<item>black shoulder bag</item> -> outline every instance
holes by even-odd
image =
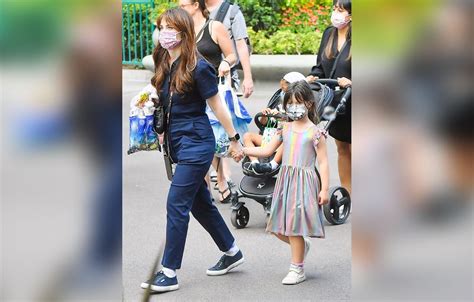
[[[163,134],[165,130],[166,124],[164,108],[162,100],[158,99],[155,101],[154,99],[153,101],[155,104],[156,110],[155,108],[153,121],[154,123],[154,128],[155,132],[159,134]]]

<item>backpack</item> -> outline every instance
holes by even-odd
[[[227,14],[229,9],[231,9],[230,16],[230,30],[232,33],[232,28],[234,20],[240,9],[239,5],[235,4],[232,4],[228,1],[224,1],[219,8],[215,18],[215,20],[221,22],[222,24]],[[249,54],[250,56],[252,53],[252,48],[251,43],[249,38],[247,37],[245,40],[248,48]],[[242,70],[242,67],[239,59],[239,63],[234,67],[241,70]],[[236,42],[233,38],[233,33],[232,35],[232,40],[235,46]]]

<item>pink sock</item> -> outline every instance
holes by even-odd
[[[304,262],[298,263],[293,263],[292,261],[291,265],[293,265],[297,267],[303,268],[304,264]]]

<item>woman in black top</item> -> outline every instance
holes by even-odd
[[[219,76],[225,76],[229,74],[230,68],[236,61],[236,56],[233,51],[233,46],[227,30],[224,25],[220,22],[209,19],[209,13],[205,6],[205,0],[179,0],[179,6],[190,14],[193,19],[196,34],[197,48],[200,53],[207,61],[213,65]]]
[[[307,78],[310,82],[320,78],[330,78],[337,79],[340,87],[352,86],[351,76],[351,0],[334,0],[334,9],[331,18],[332,26],[326,29],[323,35],[317,57],[317,64],[313,66],[309,76]],[[338,168],[341,185],[351,192],[351,99],[349,99],[347,105],[345,113],[337,116],[329,130],[330,135],[335,138],[338,152]],[[342,94],[338,92],[335,97],[341,98]]]
[[[213,65],[219,77],[228,75],[230,71],[231,66],[234,65],[237,59],[233,51],[233,46],[227,30],[224,25],[220,22],[209,19],[209,13],[206,8],[205,4],[205,0],[179,0],[180,7],[188,12],[193,19],[196,34],[197,48],[199,52],[207,61]],[[230,171],[228,171],[228,165],[225,159],[221,160],[214,156],[213,166],[217,172],[217,187],[220,194],[219,201],[223,203],[229,202],[231,198],[231,192],[227,180],[230,179]],[[234,123],[234,126],[241,135],[246,132],[248,128],[243,128]],[[213,130],[217,127],[223,127],[220,125],[213,125]]]

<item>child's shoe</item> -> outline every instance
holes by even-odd
[[[287,285],[294,285],[302,282],[306,279],[303,267],[296,266],[291,264],[289,272],[286,277],[282,280],[282,284]]]

